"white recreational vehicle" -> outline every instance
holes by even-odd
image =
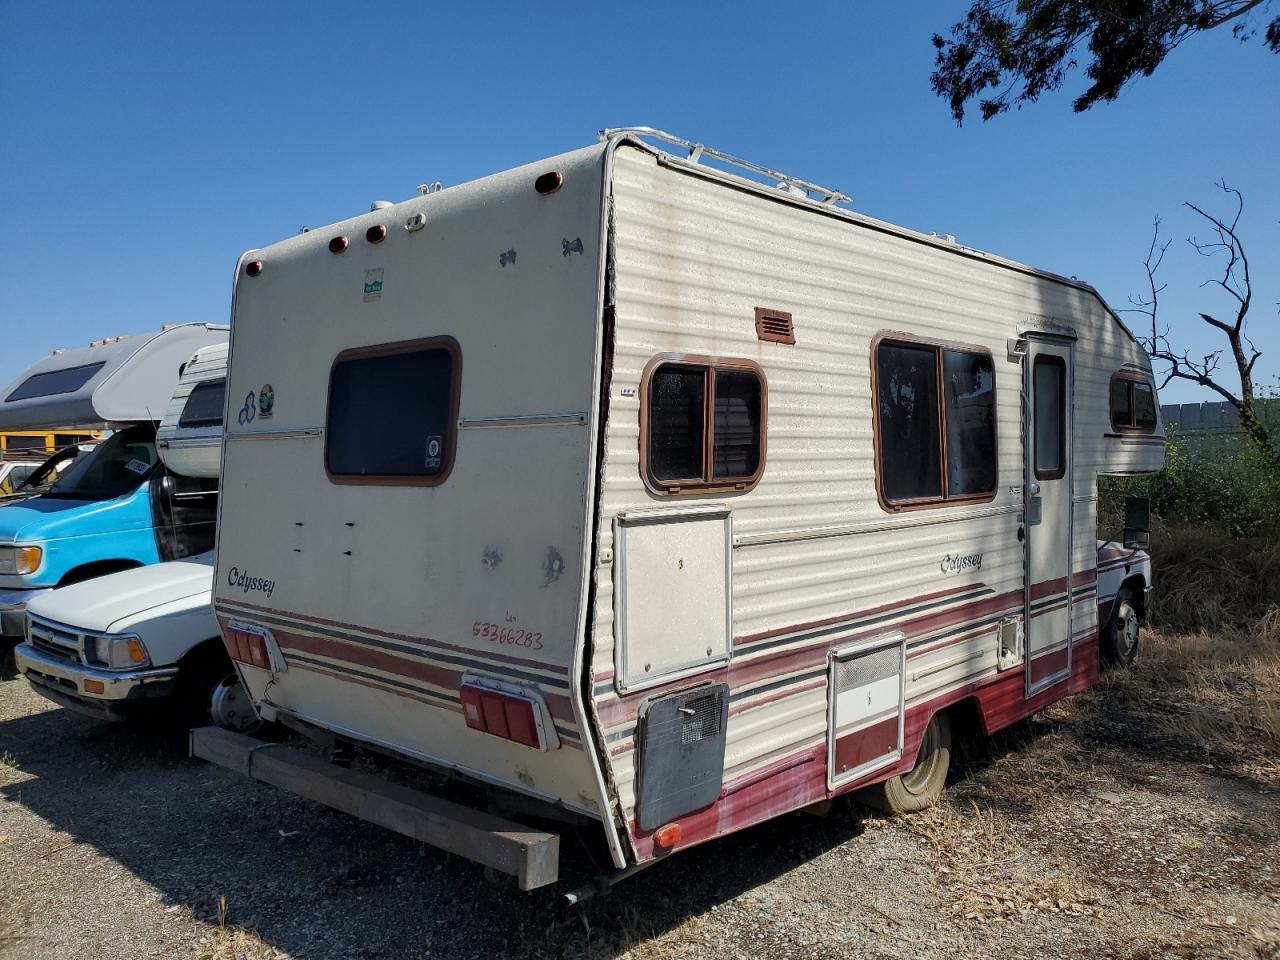
[[[1126,565],[1124,609],[1141,612],[1143,561],[1095,542],[1097,476],[1158,471],[1165,451],[1148,356],[1090,286],[854,213],[838,194],[643,128],[605,133],[600,144],[394,205],[244,254],[236,273],[215,602],[225,641],[262,716],[429,765],[522,798],[522,806],[590,820],[621,874],[669,853],[857,789],[897,812],[931,803],[945,779],[951,733],[960,724],[988,734],[1096,682],[1100,657],[1099,570]],[[528,888],[556,879],[557,836],[375,781],[287,747],[211,729],[192,731],[192,752],[504,870]],[[1128,624],[1107,642],[1118,660],[1131,655]]]

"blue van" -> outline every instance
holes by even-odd
[[[27,602],[48,590],[129,568],[186,557],[212,548],[216,517],[217,479],[183,477],[167,471],[156,452],[155,427],[176,387],[183,363],[200,347],[227,340],[226,326],[190,324],[167,328],[156,334],[99,342],[86,349],[59,352],[31,367],[0,395],[0,426],[10,429],[40,427],[47,421],[108,424],[115,429],[111,436],[70,464],[41,495],[0,505],[0,638],[21,638]]]

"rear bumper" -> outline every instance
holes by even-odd
[[[168,697],[174,692],[178,667],[156,668],[127,672],[106,671],[88,667],[43,653],[26,642],[14,648],[16,670],[24,674],[37,692],[62,706],[99,719],[124,719],[139,702]],[[103,693],[92,693],[85,690],[85,680],[97,681],[103,685]]]
[[[23,637],[25,632],[25,611],[29,602],[53,589],[47,587],[21,590],[0,589],[0,637]]]
[[[522,891],[552,884],[558,879],[559,835],[530,829],[520,824],[375,777],[345,769],[288,746],[261,741],[217,727],[199,727],[190,731],[190,754],[328,806],[515,877]]]

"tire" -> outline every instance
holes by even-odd
[[[198,652],[182,664],[174,697],[174,705],[179,723],[185,728],[210,725],[221,726],[239,733],[251,733],[261,725],[248,696],[229,658],[220,645]]]
[[[1108,621],[1101,634],[1101,654],[1104,665],[1111,667],[1127,666],[1133,663],[1138,653],[1140,629],[1140,617],[1136,592],[1132,587],[1124,586],[1118,592]]]
[[[866,803],[891,815],[899,815],[921,811],[934,805],[941,796],[949,769],[951,756],[951,731],[949,719],[944,711],[934,714],[925,730],[914,766],[911,770],[867,789],[860,798]]]

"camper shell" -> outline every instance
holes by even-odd
[[[245,253],[236,274],[214,605],[226,643],[262,716],[423,763],[594,823],[619,870],[910,771],[935,714],[964,709],[989,733],[1095,682],[1100,667],[1096,477],[1158,471],[1165,447],[1147,354],[1091,286],[846,210],[839,195],[673,138],[655,147],[651,131],[609,131],[600,144],[414,199]],[[370,786],[271,746],[193,732],[192,752],[456,850],[459,841],[349,799]],[[462,853],[508,870],[492,848],[509,823]],[[522,886],[555,879],[522,863]],[[271,386],[270,418],[255,401]]]
[[[225,402],[225,389],[228,345],[224,342],[201,348],[183,366],[179,381],[158,428],[156,441],[159,455],[173,473],[193,477],[217,477],[219,472]]]
[[[107,338],[82,348],[58,350],[27,368],[0,393],[0,430],[25,430],[69,424],[81,427],[158,421],[166,410],[177,383],[180,368],[197,348],[226,337],[227,327],[196,323],[167,326],[155,333]]]

